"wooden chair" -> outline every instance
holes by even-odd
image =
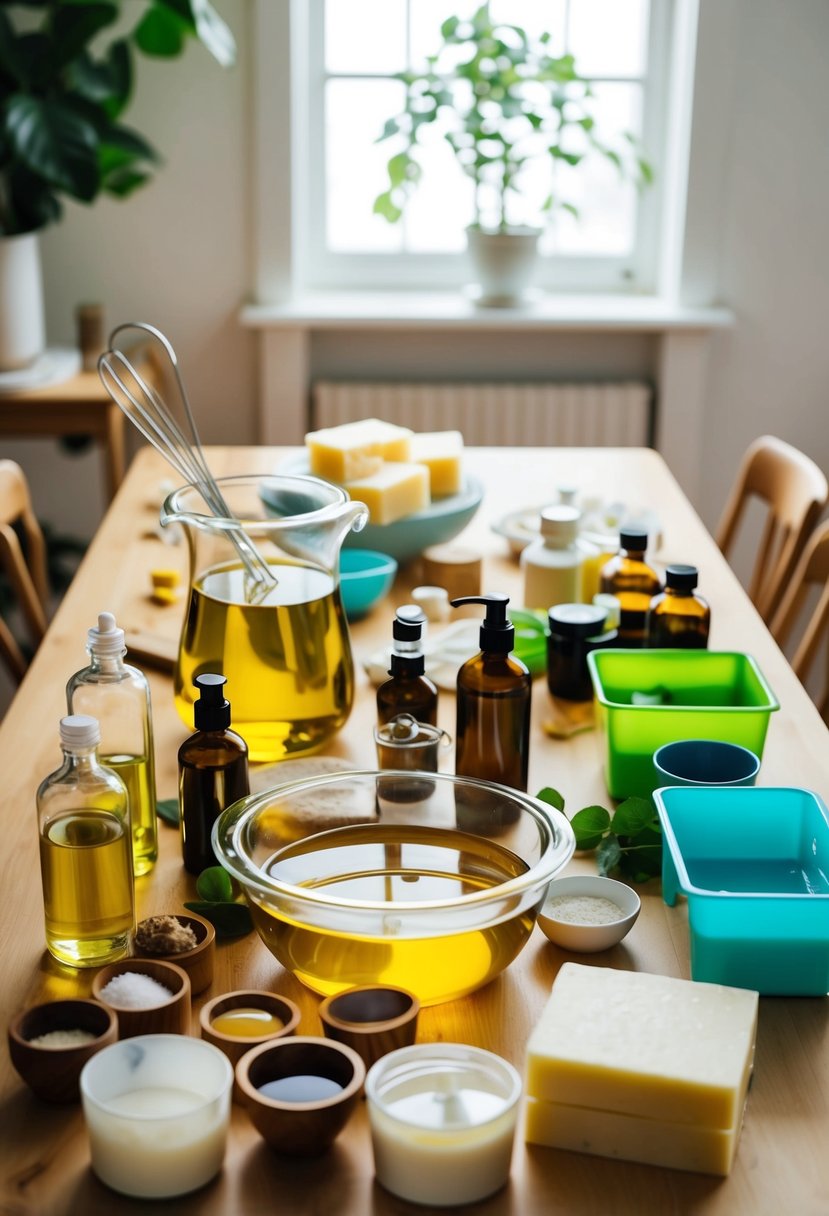
[[[37,648],[47,629],[46,605],[48,601],[48,587],[46,569],[46,551],[43,535],[32,508],[27,481],[20,467],[12,460],[0,460],[0,560],[14,591],[33,646]],[[18,683],[26,673],[28,663],[18,643],[5,621],[0,618],[0,654]],[[11,525],[19,522],[26,544],[26,557],[16,531]]]
[[[809,676],[821,642],[825,636],[829,636],[829,519],[818,527],[809,539],[773,619],[770,630],[780,645],[785,645],[802,613],[807,594],[816,587],[820,588],[818,600],[809,618],[791,661],[793,669],[804,684]],[[829,725],[829,662],[822,691],[815,699],[822,717]]]
[[[762,436],[753,442],[746,451],[716,534],[717,543],[724,555],[728,556],[748,502],[753,496],[759,499],[769,508],[749,586],[749,595],[765,621],[771,620],[807,540],[829,497],[829,486],[823,473],[811,459],[792,446],[772,436]]]

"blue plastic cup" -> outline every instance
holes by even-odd
[[[677,741],[663,745],[653,754],[653,763],[657,779],[657,786],[751,786],[755,785],[760,766],[760,760],[752,751],[740,745],[724,741],[692,739]]]

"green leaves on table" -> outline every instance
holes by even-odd
[[[219,938],[237,937],[249,933],[253,927],[250,911],[247,905],[236,900],[233,880],[221,866],[215,866],[205,869],[199,876],[196,887],[200,899],[193,901],[185,901],[185,907],[208,920],[214,927]]]
[[[655,807],[651,800],[638,797],[628,797],[612,812],[598,805],[587,806],[572,815],[571,823],[576,839],[576,849],[580,851],[595,851],[598,872],[605,877],[616,870],[626,878],[636,882],[643,882],[661,874],[662,835]],[[561,794],[550,787],[544,787],[536,797],[563,812],[565,804]]]
[[[157,800],[156,807],[158,817],[174,827],[179,827],[180,817],[178,798],[174,797],[169,799]]]

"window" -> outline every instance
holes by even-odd
[[[471,277],[465,255],[465,228],[472,220],[472,183],[458,165],[437,121],[430,127],[421,157],[423,176],[398,224],[372,212],[375,199],[387,186],[386,164],[395,151],[393,139],[377,143],[386,120],[402,110],[405,86],[394,74],[422,63],[440,44],[440,25],[449,16],[470,17],[481,0],[306,0],[306,68],[295,77],[296,111],[303,117],[302,156],[295,163],[306,187],[298,192],[307,203],[295,220],[304,287],[459,287]],[[608,162],[595,155],[574,168],[561,162],[555,187],[580,209],[578,220],[564,210],[554,214],[542,240],[543,265],[540,283],[561,290],[646,291],[654,289],[660,222],[660,168],[672,0],[491,0],[492,17],[525,28],[530,35],[550,34],[550,54],[573,53],[578,72],[591,82],[596,133],[613,145],[630,132],[637,136],[656,174],[656,184],[643,192],[619,176]],[[540,202],[549,185],[529,178],[526,192]],[[539,223],[540,211],[524,222]]]

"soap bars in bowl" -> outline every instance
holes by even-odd
[[[657,975],[564,963],[528,1045],[526,1139],[532,1143],[674,1168],[726,1176],[733,1165],[753,1063],[758,1009],[757,992]]]

